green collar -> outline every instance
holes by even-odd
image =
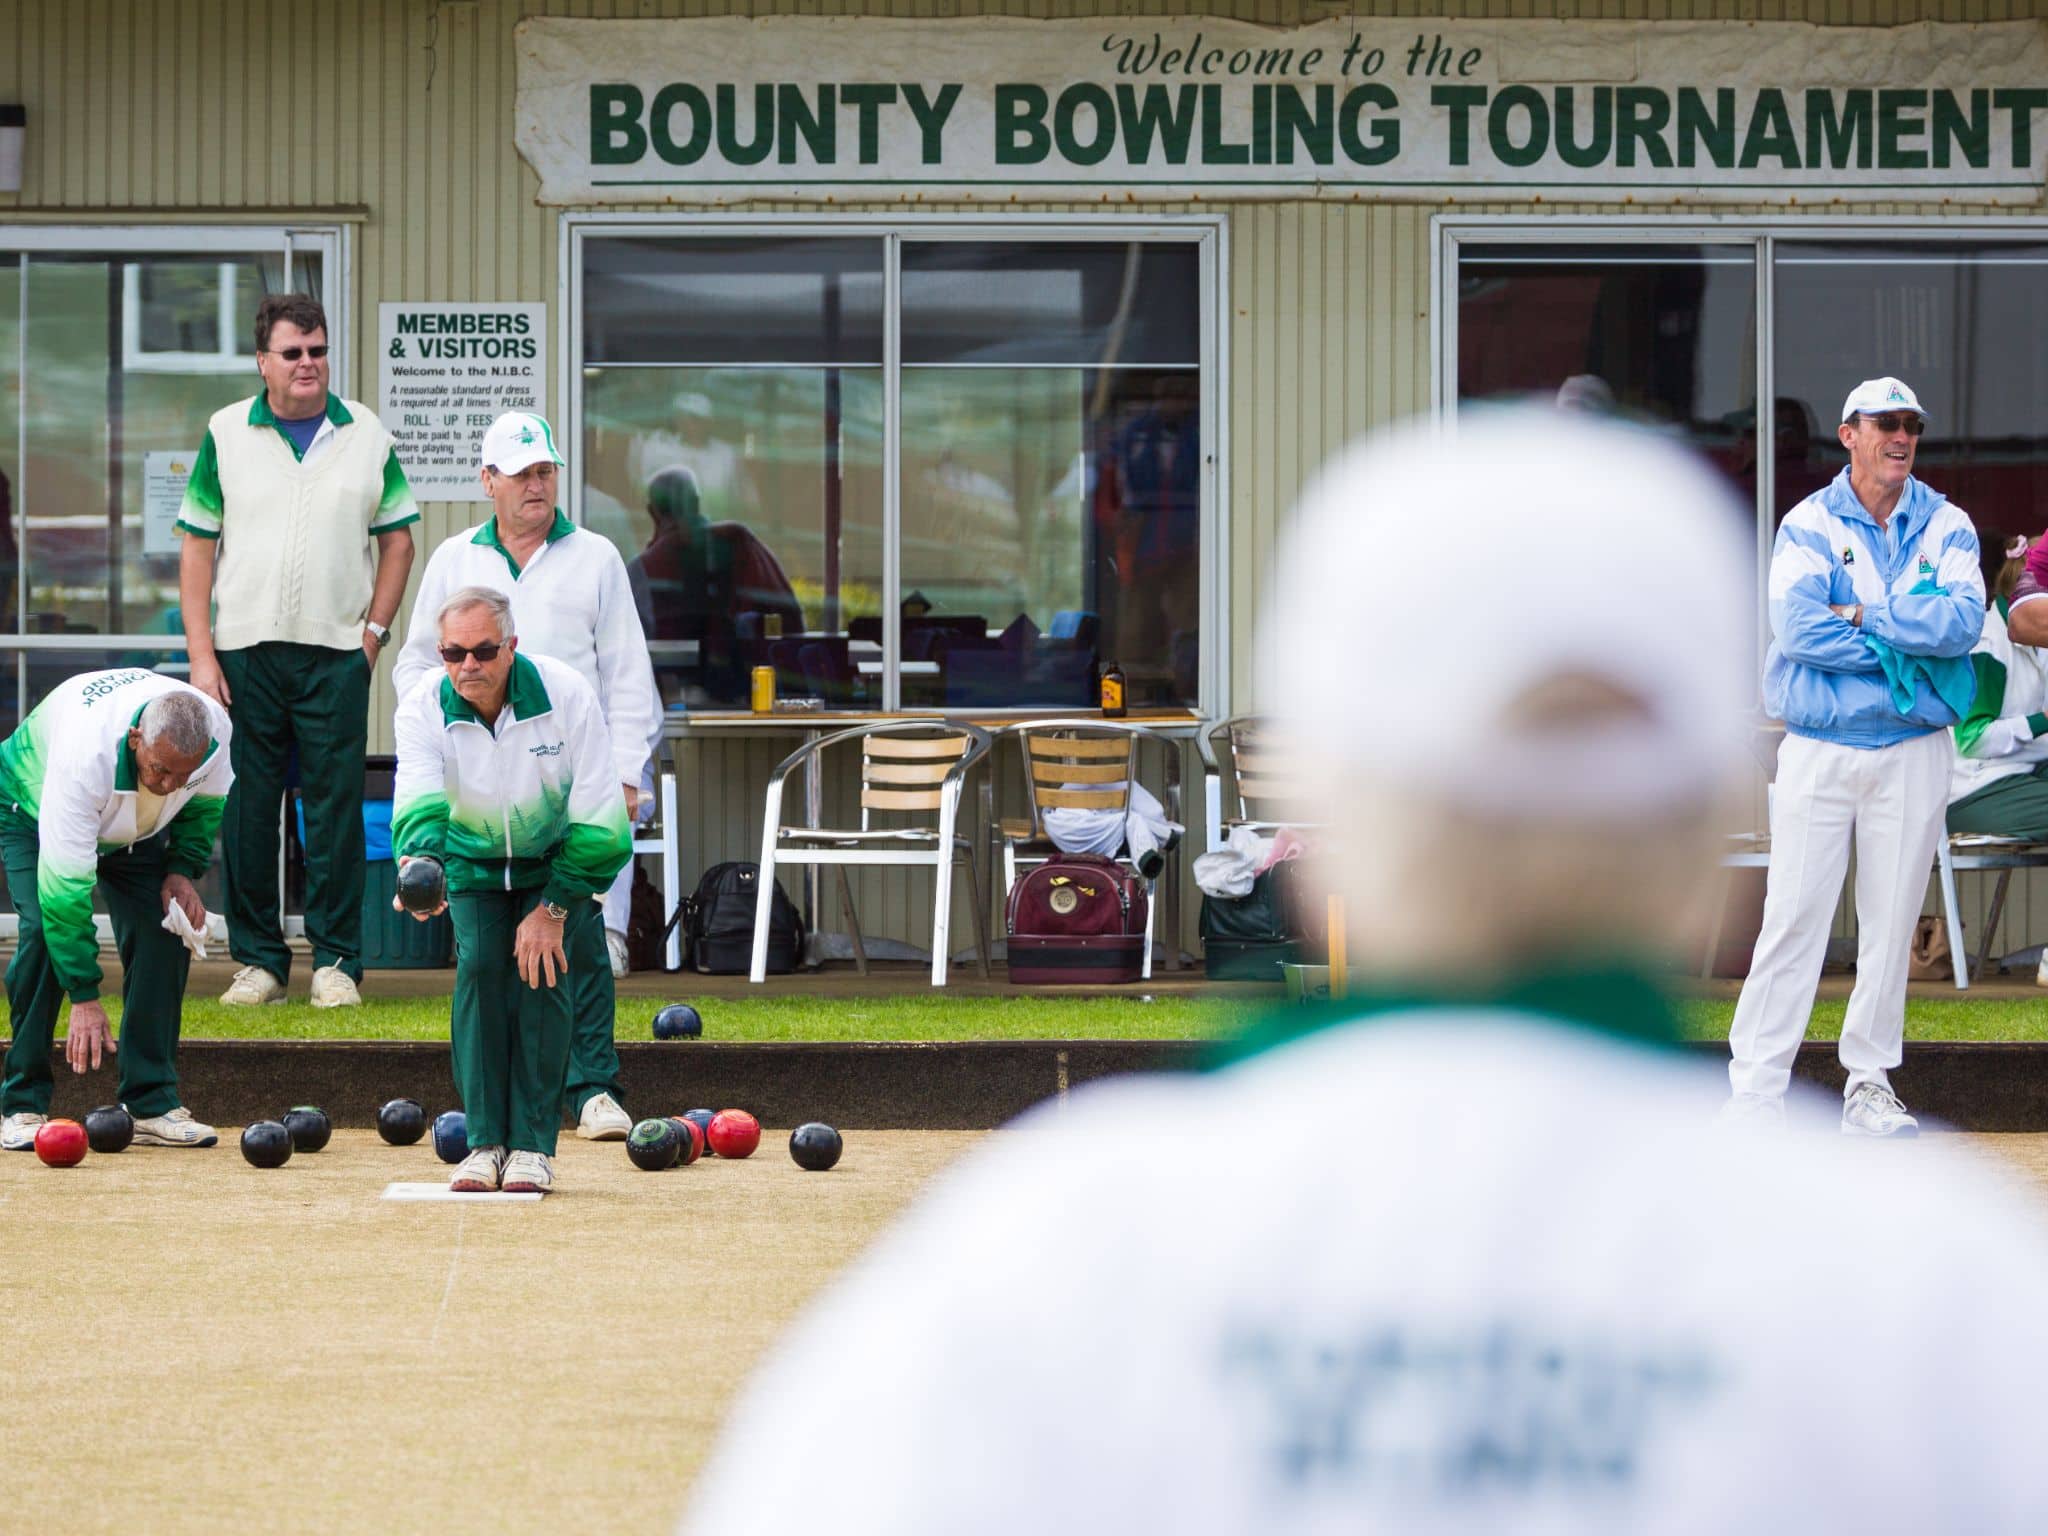
[[[117,793],[134,793],[138,787],[138,772],[133,750],[124,731],[117,752],[114,786]],[[209,737],[207,749],[198,768],[193,769],[195,776],[213,756],[218,749],[218,741]],[[141,717],[147,706],[147,702],[136,711],[130,722],[130,729],[139,728]]]
[[[495,514],[477,529],[471,540],[473,544],[494,549],[504,558],[515,578],[521,574],[521,569],[499,537]],[[576,531],[576,526],[557,508],[554,514],[554,520],[545,534],[544,544],[552,544]]]
[[[525,656],[515,652],[508,684],[507,705],[512,711],[515,721],[527,721],[549,712],[552,706],[538,668]],[[462,722],[485,726],[475,709],[455,689],[452,681],[444,676],[439,694],[445,727]]]
[[[2009,598],[2000,595],[1994,597],[1994,602],[2001,620],[2009,622]]]
[[[1368,1022],[1388,1014],[1480,1008],[1543,1016],[1567,1026],[1647,1046],[1674,1047],[1680,1042],[1680,1023],[1666,995],[1638,967],[1609,959],[1577,966],[1568,965],[1495,984],[1462,989],[1450,986],[1404,987],[1390,982],[1326,1004],[1276,1006],[1241,1036],[1220,1045],[1214,1065],[1230,1065],[1336,1026]]]
[[[266,392],[259,391],[252,401],[248,419],[249,425],[279,427],[279,420],[268,405]],[[351,424],[353,419],[338,396],[329,391],[326,398],[325,414],[328,421],[337,428]]]

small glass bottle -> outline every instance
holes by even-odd
[[[1121,718],[1127,714],[1125,674],[1120,665],[1113,660],[1103,668],[1099,683],[1099,691],[1101,714],[1106,718]]]

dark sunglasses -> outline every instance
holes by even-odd
[[[303,356],[317,360],[326,358],[330,349],[328,345],[271,349],[271,354],[289,363],[296,363]]]
[[[479,664],[488,664],[496,659],[504,647],[502,642],[484,642],[468,648],[455,645],[441,645],[438,653],[446,664],[459,665],[472,655]]]
[[[1889,435],[1903,428],[1908,436],[1917,437],[1923,433],[1926,425],[1924,418],[1913,414],[1892,413],[1881,415],[1873,415],[1865,413],[1863,419],[1874,425],[1881,434]]]

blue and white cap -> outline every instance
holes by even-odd
[[[480,456],[481,465],[507,475],[516,474],[536,463],[547,462],[563,465],[567,462],[558,452],[550,424],[538,414],[514,411],[503,414],[488,428],[483,438]]]
[[[1840,420],[1846,424],[1859,414],[1878,415],[1908,410],[1925,420],[1927,414],[1912,389],[1901,380],[1889,376],[1863,381],[1847,395]]]

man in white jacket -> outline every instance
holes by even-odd
[[[457,1191],[542,1192],[552,1187],[562,1081],[570,1052],[576,972],[599,950],[582,936],[598,924],[593,901],[630,857],[630,832],[611,766],[608,733],[594,694],[566,663],[520,652],[508,599],[481,585],[457,589],[435,614],[443,672],[418,680],[397,708],[393,838],[402,865],[424,855],[442,863],[458,958],[451,1021],[452,1064],[467,1119],[470,1152],[450,1182]]]
[[[190,954],[161,924],[174,903],[201,934],[208,918],[194,884],[206,874],[231,784],[229,716],[217,702],[181,681],[137,667],[81,674],[57,686],[0,747],[0,854],[20,927],[16,953],[5,977],[13,1031],[0,1094],[0,1149],[25,1150],[46,1118],[53,1093],[52,1039],[61,1002],[72,1003],[65,1055],[75,1073],[95,1069],[116,1049],[104,1005],[93,909],[96,888],[104,901],[124,968],[119,1097],[135,1117],[138,1145],[212,1147],[218,1137],[181,1105],[175,1059]]]
[[[659,737],[662,716],[651,661],[623,561],[609,540],[571,524],[557,507],[562,458],[545,418],[513,411],[495,421],[483,439],[481,478],[495,510],[486,522],[439,545],[423,573],[394,678],[401,699],[425,676],[440,671],[434,619],[451,593],[471,585],[492,588],[508,596],[523,651],[564,662],[591,686],[603,711],[614,768],[632,820],[651,808],[651,757]],[[615,976],[623,974],[632,867],[630,860],[603,895],[603,923],[586,929],[592,954],[570,956],[576,1022],[565,1096],[586,1139],[624,1139],[633,1123],[624,1109],[614,1040]]]

